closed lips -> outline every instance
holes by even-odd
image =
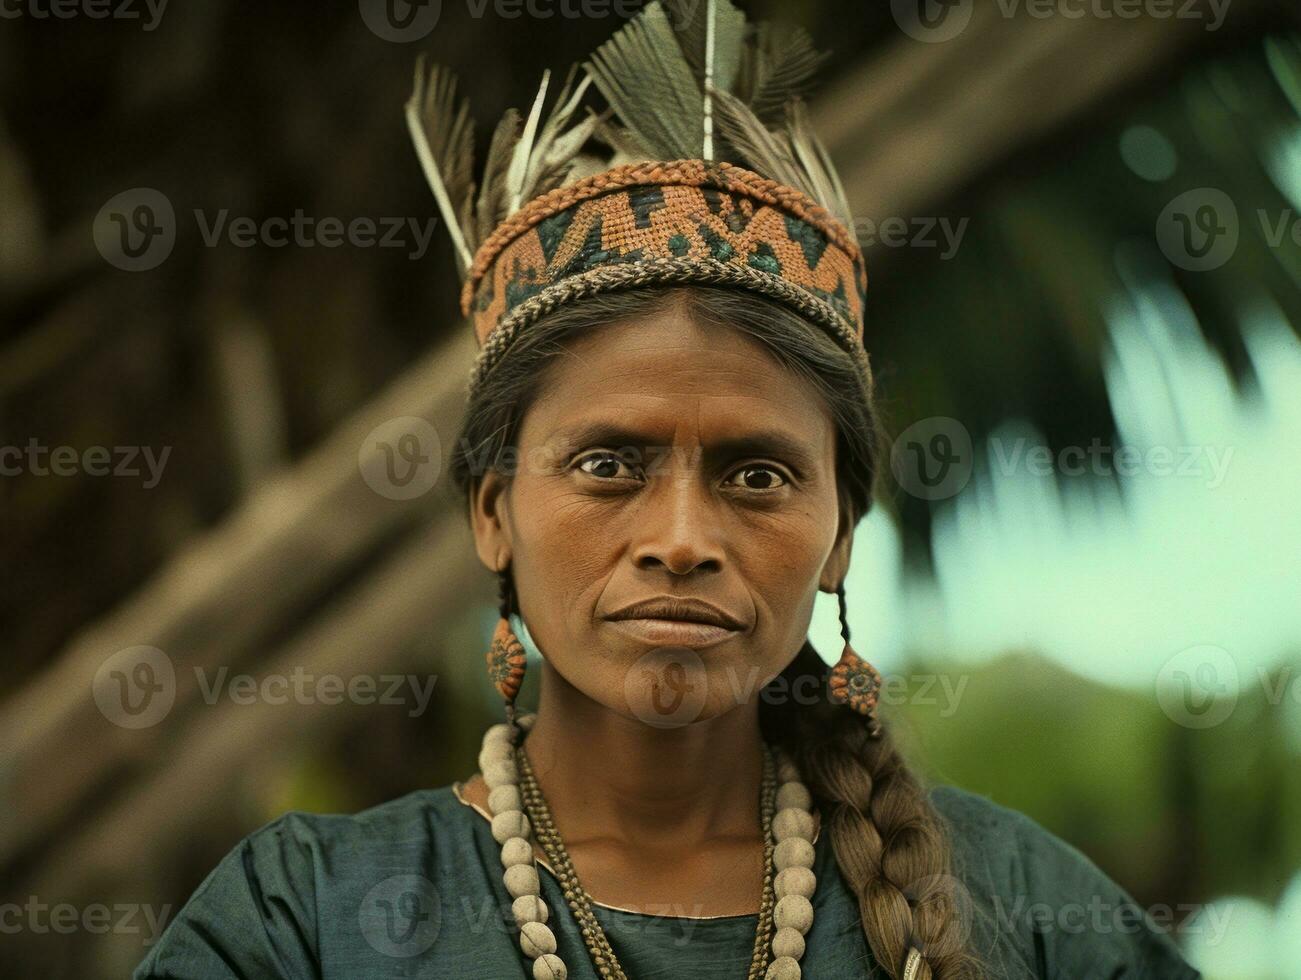
[[[609,614],[606,618],[612,620],[645,619],[657,619],[703,623],[733,630],[744,629],[744,623],[736,617],[702,600],[679,597],[661,597],[653,599],[640,601]]]

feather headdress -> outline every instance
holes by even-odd
[[[464,284],[462,304],[484,347],[472,381],[482,376],[522,327],[561,302],[604,289],[653,282],[705,282],[754,289],[794,306],[861,353],[861,294],[866,285],[848,201],[828,154],[810,127],[803,98],[823,60],[803,30],[750,24],[730,0],[654,0],[603,44],[551,95],[550,72],[545,73],[527,116],[510,109],[495,128],[478,185],[474,181],[473,140],[467,99],[457,97],[455,79],[444,69],[419,62],[405,119],[452,242]],[[602,112],[582,105],[591,88],[607,103]]]

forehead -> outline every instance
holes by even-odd
[[[551,431],[583,422],[610,419],[663,429],[665,436],[684,425],[696,427],[705,438],[715,430],[720,436],[753,427],[780,428],[815,448],[830,449],[834,444],[834,420],[823,398],[808,380],[781,364],[763,343],[735,327],[717,323],[701,323],[672,308],[643,318],[601,326],[565,341],[565,352],[548,363],[539,396],[524,420],[524,441],[530,429],[545,439]]]

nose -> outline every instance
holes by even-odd
[[[636,518],[637,530],[631,556],[637,568],[645,570],[665,570],[679,576],[697,572],[715,572],[721,569],[723,560],[722,535],[714,500],[699,480],[687,475],[674,473],[653,478],[642,496],[643,504]]]

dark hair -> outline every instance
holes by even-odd
[[[823,691],[821,698],[760,698],[760,723],[764,737],[792,755],[819,809],[844,881],[857,897],[865,936],[878,963],[889,977],[900,977],[909,948],[916,946],[924,959],[919,979],[978,976],[977,962],[966,948],[967,929],[956,900],[948,837],[939,817],[887,733],[872,738],[862,716],[826,698],[827,664],[807,641],[776,681],[787,691],[807,689],[811,676]],[[855,361],[823,330],[773,300],[742,291],[705,287],[654,287],[600,294],[558,309],[522,331],[472,394],[450,469],[467,500],[478,483],[484,459],[490,467],[516,442],[520,423],[543,383],[545,363],[565,352],[564,341],[575,334],[659,312],[677,303],[697,322],[723,324],[745,332],[765,345],[781,364],[811,382],[825,400],[837,424],[836,469],[839,501],[854,527],[871,506],[884,444],[869,385]]]

